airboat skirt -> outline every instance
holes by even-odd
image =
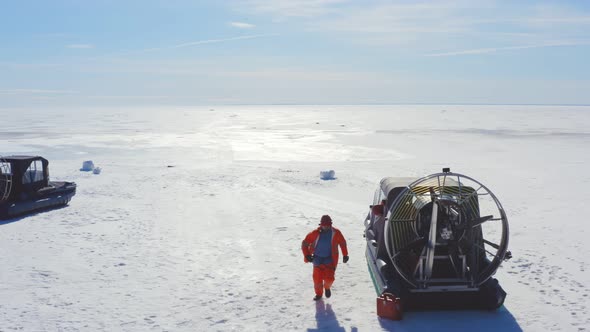
[[[490,278],[478,287],[471,288],[448,286],[431,287],[425,290],[414,288],[407,284],[390,263],[388,264],[381,259],[375,257],[373,251],[367,246],[366,256],[368,264],[368,268],[377,296],[381,296],[385,294],[391,294],[400,299],[401,306],[404,311],[431,310],[441,310],[464,309],[471,310],[475,309],[492,310],[498,309],[502,306],[507,295],[495,278]]]
[[[0,220],[8,219],[16,217],[37,211],[52,209],[67,205],[76,192],[76,183],[67,183],[61,188],[55,189],[43,194],[42,196],[35,199],[25,200],[21,200],[14,202],[8,202],[0,203]]]

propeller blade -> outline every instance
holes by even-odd
[[[479,218],[475,220],[475,223],[471,223],[472,227],[476,227],[488,221],[493,219],[493,215],[488,215]]]
[[[491,246],[497,250],[501,249],[499,248],[501,247],[497,244],[491,242],[485,239],[483,239],[483,242]]]
[[[420,237],[412,241],[402,248],[396,251],[398,252],[391,258],[394,258],[401,254],[405,253],[413,249],[423,248],[426,244],[428,240],[424,237]]]

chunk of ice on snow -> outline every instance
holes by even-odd
[[[320,171],[320,178],[323,180],[330,180],[335,179],[335,171],[333,170],[328,170],[324,171]]]
[[[89,160],[88,161],[84,161],[81,169],[79,170],[82,171],[92,171],[94,169],[94,165],[93,161]]]

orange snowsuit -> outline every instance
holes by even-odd
[[[331,227],[332,232],[331,247],[332,263],[314,266],[313,275],[314,287],[316,295],[322,296],[324,288],[329,290],[335,279],[334,275],[338,262],[339,257],[338,246],[340,246],[343,256],[348,256],[346,241],[338,228]],[[320,236],[321,226],[308,234],[302,242],[302,250],[304,258],[304,262],[310,262],[305,257],[309,255],[313,255],[316,246]]]

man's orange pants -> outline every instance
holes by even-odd
[[[314,266],[313,271],[313,278],[314,284],[315,294],[322,297],[324,289],[330,289],[335,279],[335,269],[332,265],[322,264],[323,265]]]

